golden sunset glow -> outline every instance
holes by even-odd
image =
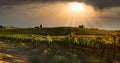
[[[83,9],[83,4],[76,2],[72,2],[74,3],[70,3],[70,9],[73,11],[82,11]]]
[[[46,22],[50,22],[51,24],[51,22],[55,23],[57,21],[58,24],[64,24],[64,26],[75,26],[81,24],[79,23],[84,24],[88,24],[89,26],[89,23],[94,23],[93,19],[98,16],[96,14],[94,11],[93,7],[90,6],[85,4],[86,3],[73,2],[70,2],[66,3],[54,3],[50,5],[51,4],[45,4],[44,3],[45,7],[40,8],[41,4],[37,5],[37,6],[35,5],[34,7],[37,7],[31,10],[28,10],[27,13],[29,16],[35,19],[39,19],[43,20],[42,19],[46,21]],[[39,23],[39,20],[36,22]],[[23,7],[27,7],[29,6],[25,6]]]

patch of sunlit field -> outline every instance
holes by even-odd
[[[9,63],[7,62],[0,60],[0,63]]]

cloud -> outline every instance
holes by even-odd
[[[98,9],[102,9],[107,8],[116,7],[120,6],[120,0],[0,0],[0,6],[9,5],[19,5],[31,3],[35,3],[44,2],[42,3],[51,2],[69,2],[74,1],[83,2],[89,5],[91,5],[95,8]]]
[[[109,8],[114,7],[119,7],[120,5],[120,0],[85,0],[84,2],[87,4],[91,5],[96,8],[99,9]]]
[[[47,26],[59,26],[63,25],[62,26],[66,25],[67,21],[69,21],[69,15],[67,18],[63,16],[68,15],[68,14],[61,13],[61,10],[59,10],[62,6],[62,8],[64,7],[60,4],[61,5],[56,7],[58,8],[52,8],[57,5],[53,4],[53,2],[62,2],[65,4],[64,2],[70,2],[73,0],[0,0],[0,24],[5,25],[9,25],[21,27],[30,27],[35,25],[39,25],[41,23]],[[76,0],[76,1],[80,2],[84,2],[85,4],[90,5],[96,9],[101,10],[103,11],[97,11],[92,8],[95,13],[96,17],[90,17],[91,19],[86,18],[86,17],[77,22],[76,25],[79,25],[80,22],[81,24],[83,20],[83,24],[89,27],[97,27],[103,29],[101,28],[108,29],[120,29],[120,24],[119,26],[120,20],[119,22],[120,18],[120,10],[119,12],[120,8],[119,9],[120,5],[120,0],[79,0],[80,1]],[[52,1],[52,4],[51,5],[47,5],[47,7],[45,4],[46,7],[41,8],[41,2],[46,3],[51,3]],[[92,14],[86,14],[89,18],[89,15],[94,15]],[[74,23],[72,22],[68,25],[72,25]],[[60,12],[60,16],[57,17],[56,15],[59,15],[58,12],[59,14]],[[110,8],[111,9],[106,9],[106,8]],[[113,26],[114,28],[110,27]],[[85,23],[88,22],[88,24]],[[54,11],[57,10],[56,12]],[[87,9],[89,9],[88,7]]]

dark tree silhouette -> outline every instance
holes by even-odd
[[[41,29],[43,27],[41,23],[40,26]]]
[[[84,28],[84,25],[79,25],[79,28]]]
[[[39,26],[35,26],[34,28],[39,28]]]
[[[2,24],[1,26],[0,24],[0,28],[3,28]]]

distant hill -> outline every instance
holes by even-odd
[[[120,32],[116,31],[103,30],[93,29],[82,28],[74,27],[56,27],[52,28],[21,28],[7,29],[0,29],[0,34],[32,34],[45,35],[67,35],[73,32],[77,35],[110,35],[120,33]]]

